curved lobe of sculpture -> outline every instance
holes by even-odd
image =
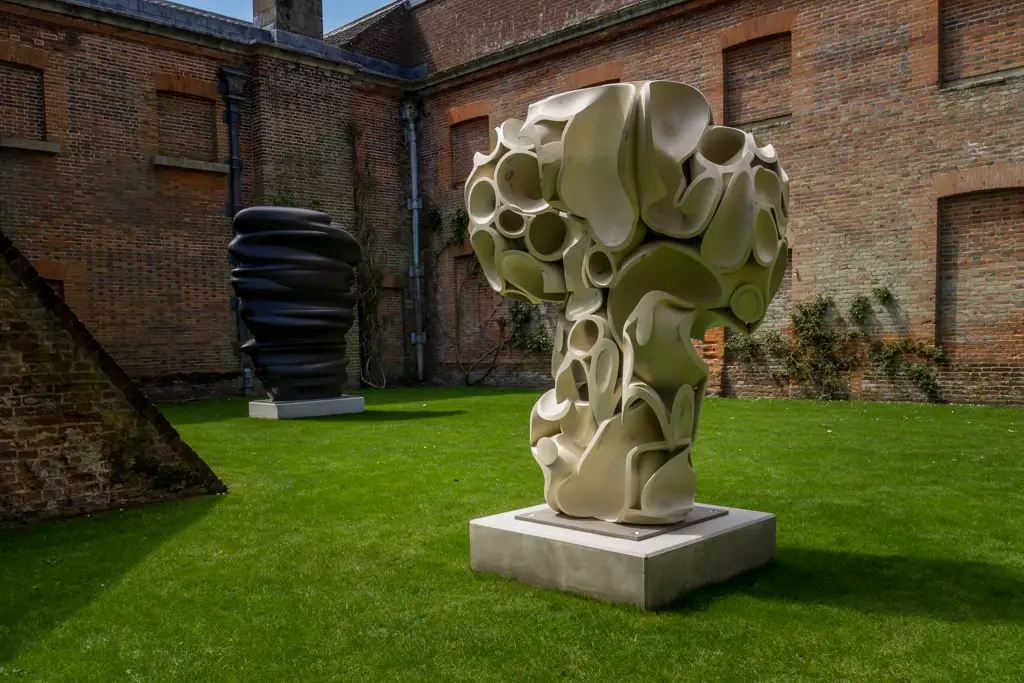
[[[642,524],[670,523],[685,518],[694,505],[696,479],[691,459],[709,370],[692,343],[712,327],[726,325],[748,334],[759,326],[786,273],[790,182],[772,145],[762,146],[743,130],[714,125],[708,103],[697,89],[671,81],[599,86],[553,96],[529,106],[525,121],[511,119],[496,128],[491,151],[476,154],[464,195],[471,223],[470,240],[489,285],[508,297],[561,304],[551,358],[553,385],[535,404],[530,416],[529,444],[543,475],[545,502],[566,515]]]
[[[348,232],[332,224],[328,214],[307,210],[273,207],[252,207],[239,212],[234,219],[236,235],[228,248],[236,263],[231,279],[235,293],[241,300],[240,317],[254,337],[240,347],[254,362],[256,374],[272,399],[281,401],[326,399],[342,395],[347,381],[345,336],[353,324],[356,298],[351,291],[360,257],[360,246]]]

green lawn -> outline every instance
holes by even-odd
[[[399,390],[367,394],[369,411],[360,416],[297,422],[248,421],[243,400],[170,406],[165,414],[227,483],[231,493],[0,532],[0,678],[22,681],[549,681],[1007,681],[1024,681],[1024,409],[889,404],[711,400],[705,406],[695,454],[699,501],[772,511],[778,515],[778,562],[753,574],[692,595],[671,612],[649,613],[472,573],[468,561],[468,519],[541,502],[541,476],[525,446],[529,410],[537,391]]]

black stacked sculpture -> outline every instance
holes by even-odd
[[[253,207],[240,211],[234,218],[235,237],[230,244],[229,251],[236,264],[231,277],[232,287],[239,298],[241,319],[254,337],[240,347],[252,360],[257,375],[273,402],[322,400],[342,396],[347,381],[345,336],[354,322],[356,296],[351,292],[361,254],[360,246],[351,233],[331,223],[330,215],[312,210],[275,207]]]

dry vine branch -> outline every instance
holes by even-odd
[[[386,377],[381,360],[381,342],[387,327],[387,320],[381,320],[378,309],[382,292],[383,276],[375,260],[377,236],[367,211],[370,195],[374,186],[374,179],[365,155],[363,136],[355,124],[350,122],[347,127],[351,153],[354,220],[353,232],[362,249],[362,258],[357,271],[357,295],[359,316],[360,356],[360,377],[363,383],[374,388],[385,388]]]
[[[502,307],[503,301],[498,302],[484,321],[482,327],[487,327],[492,321],[497,324],[499,333],[497,342],[466,367],[461,356],[462,337],[461,332],[463,294],[466,284],[480,275],[478,263],[474,262],[474,266],[458,285],[455,301],[455,333],[454,338],[446,332],[441,324],[442,333],[453,341],[457,363],[467,386],[484,381],[493,371],[496,366],[501,351],[505,349],[511,337],[507,334],[507,320],[499,317],[495,320],[498,312]],[[490,356],[490,363],[482,375],[471,381],[472,372]],[[458,277],[457,268],[454,276]]]

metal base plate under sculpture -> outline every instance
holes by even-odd
[[[776,546],[776,520],[774,514],[734,508],[699,506],[697,508],[728,511],[691,525],[667,525],[670,530],[639,540],[522,519],[523,515],[545,512],[554,515],[546,504],[470,521],[470,563],[474,570],[497,574],[529,584],[583,594],[613,602],[627,603],[650,610],[666,607],[686,593],[703,586],[721,582],[774,560]]]
[[[645,525],[609,522],[603,520],[575,518],[554,511],[546,506],[537,511],[518,514],[516,519],[549,525],[635,541],[639,541],[693,525],[728,514],[728,509],[702,506],[698,505],[693,507],[685,519],[674,524],[654,525]]]
[[[250,418],[269,419],[294,419],[335,415],[359,413],[363,412],[365,408],[364,398],[360,396],[343,396],[335,398],[318,400],[276,402],[268,400],[258,400],[249,402],[249,414]]]

